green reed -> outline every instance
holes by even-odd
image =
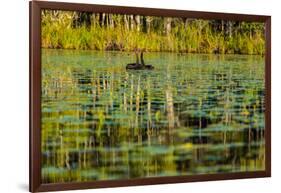
[[[260,23],[232,22],[224,28],[225,24],[219,23],[222,21],[208,20],[192,20],[187,23],[178,18],[173,18],[170,22],[171,27],[167,28],[165,18],[155,17],[150,17],[152,22],[148,31],[146,23],[134,23],[135,19],[129,22],[135,26],[128,27],[125,22],[122,15],[117,15],[107,14],[109,22],[101,23],[95,14],[91,14],[91,23],[85,23],[85,21],[80,19],[78,24],[74,25],[75,18],[80,14],[76,12],[66,12],[60,11],[55,14],[49,11],[45,11],[42,15],[42,48],[71,49],[98,50],[107,50],[132,51],[136,48],[142,48],[148,51],[162,51],[175,52],[198,53],[242,54],[264,54],[264,25]],[[148,19],[142,16],[142,20]]]

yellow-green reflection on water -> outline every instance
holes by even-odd
[[[132,53],[52,50],[42,50],[42,175],[43,183],[58,183],[65,182],[139,178],[157,176],[170,176],[264,170],[265,164],[264,131],[264,58],[259,56],[219,55],[201,55],[166,53],[146,53],[145,58],[147,63],[154,65],[155,71],[125,71],[125,64],[135,61]]]

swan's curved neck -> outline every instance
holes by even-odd
[[[141,64],[144,65],[145,65],[143,57],[143,53],[142,51],[140,56],[141,60]]]

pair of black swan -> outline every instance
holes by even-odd
[[[130,63],[126,65],[126,69],[133,70],[144,70],[146,69],[151,70],[155,68],[151,65],[146,65],[144,62],[143,55],[143,51],[141,51],[140,56],[140,62],[139,59],[139,52],[137,51],[135,51],[136,57],[136,63]]]

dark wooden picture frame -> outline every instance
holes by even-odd
[[[66,3],[37,1],[29,1],[30,17],[30,167],[30,192],[45,191],[52,191],[67,190],[110,187],[114,187],[157,184],[191,182],[200,181],[223,180],[233,179],[271,177],[271,16],[220,13],[190,11],[176,10],[145,8],[110,6],[87,4]],[[75,11],[102,12],[120,14],[135,14],[155,16],[184,17],[200,19],[218,19],[242,21],[264,22],[266,30],[265,33],[265,152],[266,157],[265,164],[265,171],[244,172],[221,174],[205,174],[186,176],[164,177],[153,177],[137,179],[121,180],[113,180],[86,182],[64,183],[46,184],[42,184],[41,179],[41,92],[41,19],[41,9],[53,9]]]

